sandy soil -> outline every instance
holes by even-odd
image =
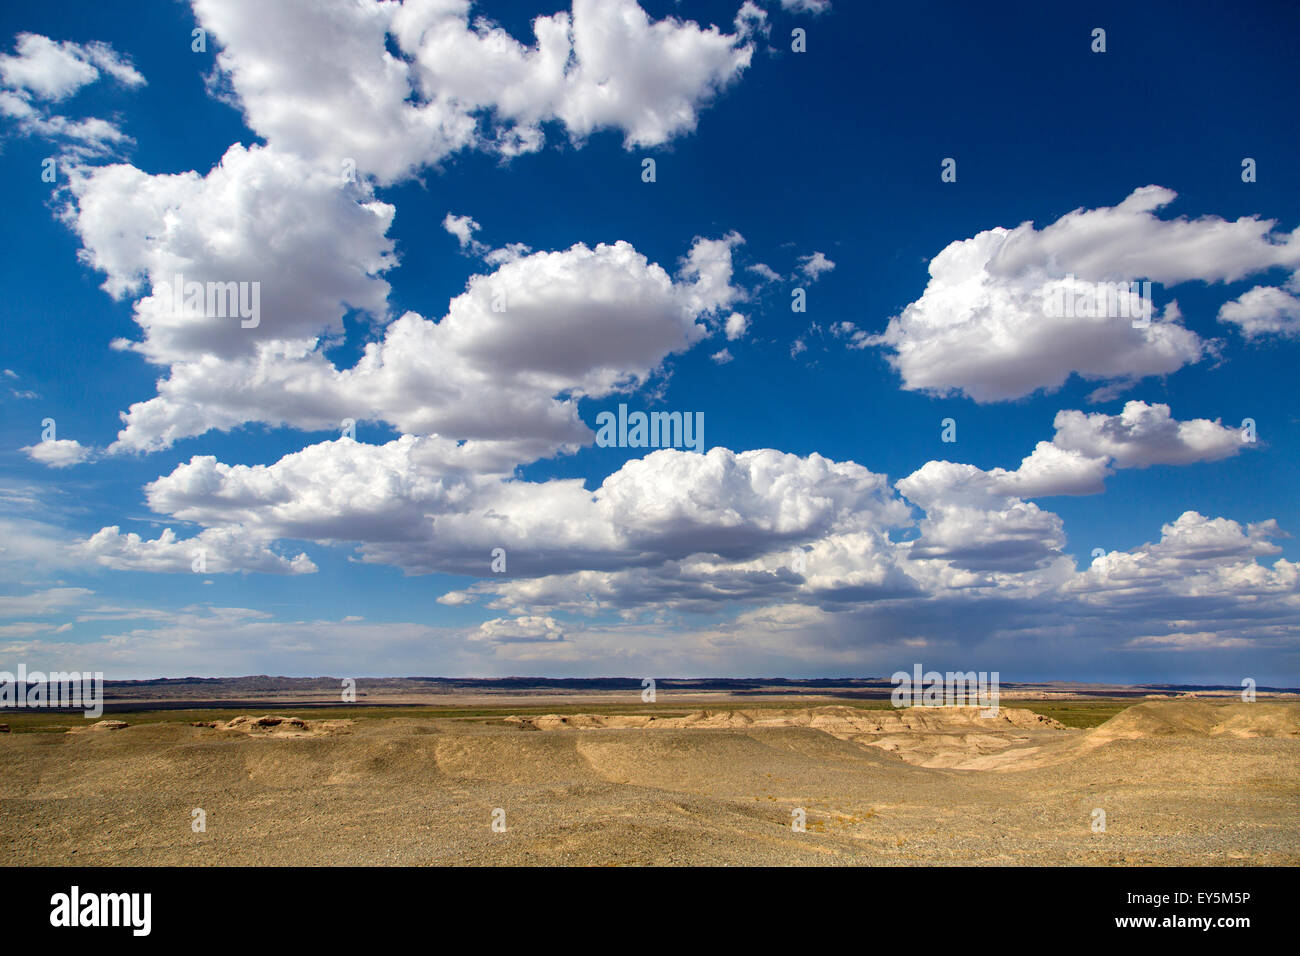
[[[1300,856],[1300,703],[1227,704],[1179,700],[1140,703],[1090,731],[1073,730],[1010,706],[992,721],[964,708],[868,711],[847,707],[704,711],[685,717],[575,715],[483,721],[444,718],[329,720],[275,718],[84,728],[74,733],[0,734],[0,851],[7,863],[28,865],[431,864],[1298,864]],[[206,811],[206,833],[192,832],[192,809]],[[1105,810],[1106,832],[1093,832],[1093,809]],[[504,809],[505,833],[491,828],[495,808]],[[806,833],[791,828],[795,809],[806,814]]]

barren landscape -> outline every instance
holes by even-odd
[[[995,718],[964,707],[893,709],[884,701],[736,701],[700,708],[673,697],[654,705],[583,707],[565,695],[478,713],[446,706],[109,713],[99,724],[68,715],[5,714],[14,732],[0,735],[0,845],[7,863],[24,865],[461,864],[703,865],[1296,864],[1300,859],[1300,703],[1292,699],[1244,703],[1200,698],[1005,702]],[[206,829],[196,833],[191,822],[201,808]]]

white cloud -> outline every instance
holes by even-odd
[[[1181,422],[1173,419],[1169,405],[1129,401],[1119,415],[1089,414],[1080,411],[1062,410],[1055,419],[1056,434],[1053,441],[1056,446],[1097,458],[1109,458],[1116,468],[1142,468],[1154,465],[1181,465],[1218,460],[1236,455],[1246,447],[1239,430],[1221,425],[1218,420],[1197,419]]]
[[[988,473],[998,491],[1006,495],[1025,498],[1064,495],[1089,495],[1101,493],[1104,489],[1104,480],[1111,472],[1111,464],[1106,456],[1091,456],[1074,449],[1062,448],[1059,443],[1039,442],[1032,453],[1024,458],[1017,470],[1011,471],[1001,468],[993,468]]]
[[[126,58],[115,52],[109,44],[94,42],[84,45],[68,41],[57,42],[39,34],[19,33],[16,43],[16,55],[0,54],[0,83],[12,90],[22,90],[39,100],[60,101],[100,78],[100,69],[128,87],[143,85],[145,81]]]
[[[816,251],[810,255],[800,256],[798,260],[799,264],[798,269],[810,282],[815,282],[821,275],[834,269],[836,264],[819,251]]]
[[[782,276],[770,267],[765,264],[760,262],[747,266],[747,270],[753,272],[766,281],[771,282],[775,282],[782,281]]]
[[[134,533],[122,534],[117,526],[104,528],[75,546],[75,551],[87,560],[115,570],[167,573],[194,573],[207,574],[249,572],[280,574],[312,574],[318,569],[304,552],[290,559],[276,553],[269,547],[267,540],[248,535],[236,527],[206,529],[191,539],[179,539],[170,528],[164,530],[157,539],[147,540]]]
[[[716,313],[746,295],[732,284],[732,249],[744,240],[737,234],[694,242],[676,280],[624,242],[533,254],[517,244],[488,254],[495,271],[472,277],[438,323],[410,313],[391,323],[352,368],[339,370],[323,353],[339,335],[347,306],[384,316],[388,285],[375,275],[393,264],[392,241],[385,236],[394,209],[269,149],[234,147],[210,174],[149,177],[127,165],[103,168],[74,185],[79,204],[69,215],[85,244],[87,261],[107,273],[106,290],[123,297],[147,282],[169,284],[178,273],[188,281],[260,281],[263,319],[256,328],[244,328],[239,318],[208,318],[173,309],[169,287],[138,301],[135,314],[146,336],[130,347],[171,368],[156,398],[132,405],[113,451],[159,449],[185,437],[257,421],[309,429],[337,429],[343,419],[387,421],[404,432],[510,444],[521,462],[585,443],[592,433],[577,417],[577,400],[642,386],[668,354],[684,351],[708,334]],[[263,210],[258,216],[241,215],[249,207]]]
[[[768,20],[766,11],[761,8],[755,0],[744,0],[734,19],[735,28],[740,35],[745,37],[754,35],[767,37],[770,33],[770,24]]]
[[[911,559],[940,559],[968,571],[1024,571],[1036,568],[1063,568],[1064,530],[1059,518],[1022,499],[1034,497],[1099,494],[1114,469],[1209,462],[1236,455],[1246,447],[1237,431],[1204,419],[1181,422],[1173,419],[1168,405],[1130,401],[1118,416],[1063,410],[1056,415],[1054,440],[1040,442],[1015,471],[999,467],[986,471],[973,465],[933,460],[897,483],[898,490],[925,511],[919,540],[907,544]]]
[[[135,319],[145,333],[143,341],[129,345],[153,363],[202,362],[255,354],[268,343],[314,344],[318,336],[339,336],[347,306],[385,317],[388,284],[376,276],[395,264],[392,240],[385,236],[396,210],[329,174],[272,149],[234,145],[205,177],[194,172],[151,176],[128,164],[78,170],[69,186],[76,203],[64,215],[82,241],[84,262],[107,275],[103,288],[115,298],[147,292],[136,304]],[[261,314],[257,327],[245,327],[241,316],[209,317],[175,301],[174,281],[179,274],[187,283],[257,283]]]
[[[850,321],[842,321],[837,323],[833,323],[830,330],[833,337],[847,340],[847,348],[852,349],[863,349],[872,343],[872,337],[866,332],[858,328],[856,324]]]
[[[1025,497],[1097,493],[1111,469],[1214,460],[1236,450],[1234,432],[1208,420],[1177,422],[1165,406],[1131,402],[1116,416],[1061,412],[1054,442],[1041,442],[1015,471],[932,461],[895,485],[923,514],[917,523],[883,478],[855,464],[765,450],[739,453],[716,447],[703,456],[665,449],[626,463],[591,492],[578,480],[525,481],[475,468],[474,451],[444,439],[406,437],[379,447],[342,439],[309,447],[268,466],[228,465],[199,456],[146,488],[152,510],[214,529],[238,529],[253,540],[298,539],[357,544],[362,560],[394,565],[410,573],[437,571],[474,575],[480,582],[438,599],[451,607],[480,601],[511,616],[487,628],[520,642],[555,639],[537,620],[559,613],[584,615],[710,612],[774,601],[806,603],[879,621],[883,601],[896,609],[892,628],[925,619],[934,601],[958,615],[966,604],[999,595],[1022,609],[1003,623],[1011,630],[1051,626],[1081,600],[1095,614],[1139,606],[1125,639],[1149,633],[1167,599],[1183,600],[1185,571],[1197,572],[1206,561],[1217,568],[1201,587],[1231,605],[1232,581],[1263,588],[1271,603],[1260,621],[1272,622],[1296,586],[1295,566],[1280,561],[1270,572],[1254,560],[1275,553],[1276,522],[1248,526],[1187,514],[1166,529],[1160,543],[1106,560],[1117,572],[1099,577],[1097,565],[1080,572],[1066,553],[1062,520]],[[509,574],[502,579],[488,573],[494,548],[505,548]],[[914,525],[920,536],[892,541],[891,534]]]
[[[499,618],[483,622],[475,633],[470,636],[470,640],[482,640],[494,643],[512,643],[546,641],[559,641],[564,639],[563,628],[550,616],[523,616],[511,619]]]
[[[782,9],[789,12],[806,13],[817,15],[827,12],[831,9],[831,0],[780,0]]]
[[[680,264],[680,276],[689,284],[687,298],[688,307],[697,314],[716,312],[746,298],[744,290],[732,284],[734,270],[732,253],[735,248],[744,243],[744,238],[734,231],[719,239],[696,237],[687,255]]]
[[[710,356],[711,360],[720,365],[730,363],[734,358],[728,349],[724,348]]]
[[[1272,335],[1288,338],[1300,338],[1300,298],[1285,289],[1273,287],[1255,287],[1219,308],[1218,321],[1235,325],[1241,333],[1249,340]],[[1290,285],[1300,290],[1300,282],[1294,276]]]
[[[1140,187],[1116,207],[1072,211],[1039,231],[1028,223],[1008,232],[989,263],[990,271],[999,276],[1021,275],[1049,264],[1061,272],[1069,272],[1084,280],[1143,278],[1169,286],[1187,281],[1232,282],[1273,266],[1300,266],[1300,232],[1275,233],[1276,222],[1252,216],[1230,221],[1215,216],[1162,220],[1154,212],[1174,202],[1178,195],[1172,190],[1157,186]]]
[[[1091,495],[1103,492],[1105,480],[1115,469],[1144,468],[1155,465],[1181,465],[1225,459],[1253,446],[1242,441],[1240,431],[1203,418],[1183,422],[1173,419],[1169,405],[1129,401],[1119,415],[1062,410],[1055,417],[1055,434],[1051,442],[1041,440],[1015,471],[999,467],[985,471],[974,466],[932,461],[898,485],[908,497],[919,503],[941,500],[975,502],[986,508],[1007,499],[1071,495]]]
[[[410,0],[402,5],[364,1],[332,7],[304,0],[267,7],[256,0],[195,0],[195,14],[222,47],[217,60],[244,109],[247,123],[273,145],[335,169],[347,158],[384,183],[398,180],[463,148],[480,147],[511,156],[541,148],[544,122],[559,121],[576,142],[600,129],[620,129],[628,146],[656,146],[695,128],[700,109],[750,65],[755,18],[743,10],[738,35],[674,18],[652,21],[634,0],[573,0],[572,10],[534,19],[535,45],[526,47],[483,16],[472,21],[469,0]],[[392,55],[385,44],[390,35],[402,57]],[[294,35],[292,49],[279,38]]]
[[[120,83],[132,87],[144,84],[144,79],[126,59],[102,41],[83,44],[54,41],[38,34],[20,33],[17,39],[15,55],[0,54],[0,115],[13,121],[15,131],[21,136],[35,136],[63,144],[59,159],[68,164],[106,156],[133,141],[112,122],[94,117],[77,120],[52,113],[46,104],[63,100],[100,78],[102,71]]]
[[[1117,206],[1074,211],[1038,231],[1028,222],[1013,229],[995,228],[949,245],[931,261],[929,282],[921,298],[907,306],[871,344],[886,346],[906,389],[945,394],[958,391],[982,403],[1058,389],[1072,374],[1103,382],[1132,382],[1148,376],[1166,375],[1200,359],[1207,345],[1183,325],[1172,303],[1145,328],[1134,328],[1130,317],[1067,317],[1048,307],[1051,294],[1066,282],[1122,282],[1147,280],[1168,286],[1191,280],[1230,281],[1275,267],[1300,265],[1300,243],[1295,234],[1275,234],[1273,222],[1248,216],[1231,222],[1216,218],[1160,220],[1153,213],[1175,199],[1173,191],[1152,186],[1139,189]]]
[[[1208,518],[1189,510],[1173,522],[1163,526],[1160,540],[1123,553],[1113,551],[1095,559],[1089,568],[1070,582],[1068,590],[1089,603],[1125,607],[1139,600],[1163,600],[1170,609],[1182,602],[1212,617],[1241,616],[1263,618],[1271,612],[1268,601],[1281,601],[1279,610],[1295,603],[1300,574],[1300,564],[1278,558],[1270,568],[1257,562],[1256,558],[1275,556],[1281,549],[1270,540],[1283,534],[1274,520],[1243,525],[1229,518]],[[1171,630],[1184,630],[1176,614],[1166,611],[1166,621]]]
[[[1066,537],[1059,517],[1017,497],[1010,488],[1000,487],[997,480],[974,466],[933,460],[896,484],[899,491],[925,511],[920,538],[907,543],[908,556],[914,560],[939,560],[969,573],[996,572],[1014,573],[1036,571],[1061,560]]]
[[[458,216],[449,212],[445,217],[442,223],[442,228],[457,239],[462,250],[470,248],[471,244],[478,245],[473,238],[473,233],[482,228],[471,216]]]
[[[63,468],[82,463],[94,457],[95,450],[82,445],[76,439],[49,439],[21,449],[31,460],[56,468]]]
[[[742,338],[748,330],[750,322],[749,318],[741,313],[733,313],[729,315],[725,321],[725,333],[726,337],[729,341],[733,341]]]
[[[69,164],[107,156],[117,147],[129,144],[133,141],[113,123],[97,118],[74,120],[58,115],[50,115],[24,99],[8,91],[0,90],[0,115],[14,120],[16,130],[22,135],[35,136],[64,144],[61,157],[65,170]]]
[[[1256,559],[1276,556],[1277,522],[1239,523],[1188,513],[1164,528],[1160,541],[1127,553],[1113,552],[1080,572],[1065,554],[1060,518],[1016,496],[1034,481],[1061,489],[1076,464],[1082,475],[1096,459],[1043,442],[1016,472],[933,461],[896,486],[924,511],[917,539],[892,541],[891,532],[911,526],[907,505],[891,494],[885,479],[855,464],[765,451],[737,453],[715,447],[706,456],[666,450],[627,463],[592,492],[575,479],[532,482],[456,468],[456,444],[409,437],[379,447],[342,440],[311,447],[269,466],[228,465],[197,457],[146,489],[153,510],[212,527],[188,541],[143,542],[109,528],[95,536],[111,566],[186,571],[198,541],[228,535],[250,543],[246,553],[285,562],[257,544],[283,537],[358,543],[363,560],[394,564],[410,572],[440,570],[474,575],[479,583],[439,598],[447,606],[483,602],[501,614],[480,628],[437,637],[439,660],[455,661],[469,673],[484,673],[509,660],[582,668],[593,659],[711,661],[722,673],[745,662],[856,661],[905,640],[944,644],[1071,632],[1094,654],[1101,646],[1132,653],[1178,644],[1177,634],[1213,633],[1260,648],[1292,628],[1300,565],[1278,559],[1270,569]],[[310,638],[307,625],[234,618],[204,661],[251,649],[252,634],[281,634],[279,661],[302,660],[289,648],[334,646],[335,625]],[[113,646],[143,655],[148,635],[193,647],[217,625],[192,619],[120,635]],[[383,658],[417,632],[387,625],[347,631]],[[573,627],[558,615],[603,615],[620,614],[622,625]],[[740,616],[711,628],[679,616],[739,609]],[[508,575],[487,573],[495,546],[507,549]],[[1134,454],[1135,435],[1118,442],[1131,465],[1154,456]],[[33,607],[16,607],[19,622],[32,620]],[[949,624],[955,616],[971,623],[955,635]],[[1105,425],[1086,418],[1090,432],[1106,433]],[[1156,458],[1169,456],[1158,441]]]
[[[147,500],[155,511],[211,527],[239,526],[259,540],[279,538],[359,542],[365,560],[397,565],[411,573],[438,570],[477,574],[486,571],[493,548],[506,548],[510,574],[540,574],[601,567],[650,566],[705,550],[735,559],[761,554],[776,542],[907,521],[907,508],[890,493],[884,479],[853,463],[835,463],[816,455],[803,458],[770,450],[737,453],[715,447],[703,455],[666,449],[627,463],[591,493],[573,479],[531,482],[453,470],[444,460],[449,451],[435,440],[406,437],[379,447],[342,439],[304,449],[269,466],[225,465],[210,457],[197,457],[146,487]]]

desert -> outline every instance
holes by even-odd
[[[1194,697],[1006,701],[993,719],[970,707],[893,708],[881,700],[718,696],[705,704],[667,694],[654,704],[545,694],[494,700],[490,706],[302,707],[117,712],[97,723],[50,713],[7,715],[14,732],[0,735],[0,847],[8,864],[43,866],[204,865],[1294,865],[1300,861],[1300,703],[1292,698],[1250,702]]]

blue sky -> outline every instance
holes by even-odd
[[[1288,374],[1300,345],[1300,202],[1289,167],[1298,145],[1283,93],[1295,88],[1294,15],[1283,3],[1230,11],[1207,4],[1016,6],[996,14],[945,3],[876,11],[845,3],[506,3],[371,5],[283,4],[270,20],[245,0],[152,5],[127,21],[97,5],[9,6],[0,17],[0,150],[5,216],[0,632],[0,664],[98,669],[120,677],[241,674],[866,675],[924,666],[1000,671],[1004,678],[1299,684],[1295,471],[1300,435]],[[1102,316],[1090,324],[1040,314],[1041,291],[1070,275],[1089,281],[1154,281],[1153,329]],[[618,407],[703,413],[708,454],[594,446],[595,415]],[[180,270],[201,281],[260,282],[265,309],[255,330],[225,316],[151,316],[150,291]],[[522,304],[492,313],[493,289]],[[507,551],[505,574],[489,569],[494,547]],[[943,158],[956,159],[956,182],[940,181]],[[357,419],[355,442],[339,437],[342,418]]]

